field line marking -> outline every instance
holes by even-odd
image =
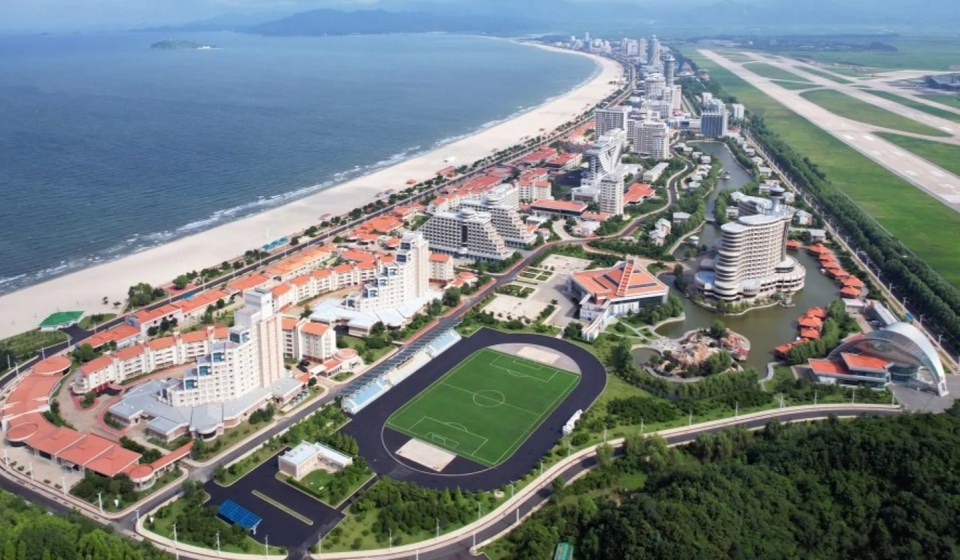
[[[498,463],[503,460],[503,457],[509,453],[515,452],[519,441],[525,441],[552,413],[556,406],[559,399],[567,397],[570,393],[575,385],[568,385],[565,390],[560,393],[547,408],[547,412],[544,413],[519,436],[514,441],[501,455],[496,462]],[[579,381],[578,377],[571,373],[573,381]]]
[[[521,411],[534,416],[540,416],[542,413],[533,412],[505,401],[501,404],[510,407],[516,410]],[[445,385],[458,390],[472,395],[477,396],[478,394],[477,392],[462,388],[448,383],[443,383]]]
[[[473,360],[480,354],[482,350],[470,355],[463,361],[459,363],[425,388],[412,399],[393,412],[387,419],[386,426],[402,431],[403,428],[394,422],[393,418],[401,416],[406,410],[415,406],[429,394],[432,393],[435,387],[443,384],[444,380],[449,377],[453,377],[455,373]]]
[[[420,420],[426,419],[431,420],[443,426],[456,430],[483,440],[482,443],[473,451],[475,452],[478,450],[489,441],[489,439],[479,434],[474,433],[465,428],[467,427],[459,428],[454,426],[447,422],[444,422],[431,416],[425,416]]]

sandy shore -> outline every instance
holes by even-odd
[[[59,310],[85,310],[90,313],[113,310],[100,302],[105,295],[111,301],[123,301],[128,287],[141,281],[161,286],[180,273],[204,268],[233,258],[268,241],[266,231],[274,238],[316,225],[323,214],[340,214],[363,205],[385,189],[403,189],[408,179],[424,180],[433,177],[437,170],[447,166],[444,160],[453,156],[457,165],[473,162],[495,151],[519,142],[523,137],[538,135],[541,129],[549,131],[568,121],[608,95],[617,88],[610,83],[622,77],[621,67],[615,61],[582,53],[575,53],[593,58],[601,70],[593,79],[572,91],[512,119],[430,152],[333,187],[289,204],[153,248],[0,296],[0,338],[35,328],[45,316]]]

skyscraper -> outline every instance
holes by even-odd
[[[716,258],[712,263],[705,260],[702,265],[703,270],[696,274],[697,287],[703,295],[725,301],[735,301],[771,296],[776,293],[793,293],[803,288],[805,279],[805,268],[794,258],[786,254],[786,243],[793,209],[782,204],[783,188],[775,187],[771,192],[771,203],[767,208],[757,204],[759,213],[740,217],[734,222],[724,224],[721,228],[722,234]]]
[[[624,198],[624,176],[622,171],[618,169],[602,178],[600,182],[599,193],[599,207],[601,212],[615,216],[623,215]]]
[[[648,64],[652,65],[656,65],[660,64],[660,42],[654,34],[651,39],[650,43]]]
[[[668,54],[663,59],[663,72],[666,84],[667,87],[672,86],[674,82],[676,63],[675,59],[672,55]]]
[[[604,136],[614,129],[626,130],[626,122],[630,110],[629,107],[619,106],[614,107],[600,108],[595,111],[595,131],[596,137]]]

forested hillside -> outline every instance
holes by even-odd
[[[5,560],[162,560],[170,557],[149,545],[141,545],[105,531],[103,527],[78,515],[62,516],[49,514],[42,509],[0,489],[0,559]]]
[[[730,431],[701,439],[685,448],[667,449],[660,440],[628,440],[625,458],[614,460],[605,452],[598,470],[566,488],[556,484],[561,496],[528,520],[493,551],[496,557],[531,559],[549,558],[555,544],[563,539],[575,545],[577,559],[641,559],[720,558],[809,559],[862,558],[873,559],[960,558],[960,525],[960,411],[957,407],[942,415],[924,414],[784,426],[772,425],[760,432]]]

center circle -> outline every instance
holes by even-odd
[[[473,401],[477,406],[489,408],[495,408],[505,403],[505,395],[499,391],[493,390],[482,390],[473,394]]]

